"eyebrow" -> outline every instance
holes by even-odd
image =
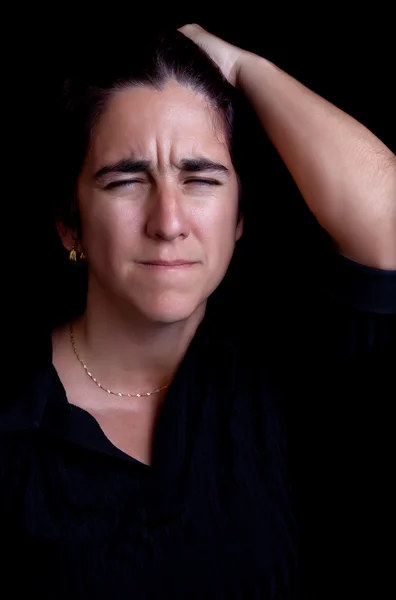
[[[190,172],[214,172],[229,173],[229,169],[224,165],[203,157],[199,157],[195,158],[183,159],[178,166],[179,170]]]
[[[95,179],[99,179],[104,176],[111,173],[136,173],[149,172],[152,170],[150,161],[137,159],[139,160],[128,158],[130,159],[123,159],[111,165],[105,166],[98,170],[95,174]],[[177,168],[182,171],[193,172],[208,172],[229,173],[229,169],[224,165],[213,161],[204,157],[182,159]]]

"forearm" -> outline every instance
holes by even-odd
[[[396,269],[396,157],[374,134],[356,120],[310,90],[265,59],[248,53],[241,63],[238,75],[238,83],[253,106],[266,132],[285,163],[313,214],[330,235],[341,252],[356,261],[381,268]]]

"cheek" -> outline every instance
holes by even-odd
[[[121,202],[116,200],[112,202],[97,202],[94,209],[82,211],[83,239],[83,243],[91,248],[100,246],[101,252],[112,253],[119,253],[121,249],[132,245],[134,237],[141,232],[142,226],[142,215],[140,210],[131,203]]]
[[[229,260],[235,245],[235,241],[237,218],[237,205],[232,203],[229,198],[223,203],[214,204],[212,210],[204,210],[195,214],[194,219],[197,235],[203,244],[207,255],[208,262],[225,263]]]

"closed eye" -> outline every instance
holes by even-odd
[[[115,181],[111,182],[105,186],[105,189],[110,190],[108,189],[113,189],[121,187],[126,187],[131,186],[136,183],[145,183],[145,181],[141,180],[117,180],[119,181]]]
[[[146,183],[146,180],[136,179],[131,180],[119,180],[111,182],[105,186],[105,189],[108,190],[114,189],[122,187],[129,187],[135,184],[140,183]],[[199,186],[203,186],[222,185],[220,181],[215,179],[197,178],[191,178],[187,180],[186,179],[185,184],[194,184]]]
[[[221,185],[221,182],[217,180],[213,179],[212,179],[192,178],[185,181],[186,184],[191,183],[193,183],[199,185]]]

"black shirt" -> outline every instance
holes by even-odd
[[[222,318],[217,309],[209,309],[169,390],[156,426],[152,464],[150,468],[113,447],[91,415],[69,403],[52,361],[50,335],[33,374],[15,397],[10,398],[0,412],[0,512],[3,598],[16,598],[25,591],[43,598],[170,598],[231,599],[358,597],[357,582],[378,595],[388,573],[382,535],[393,509],[387,503],[388,465],[393,439],[390,433],[390,402],[396,400],[392,375],[395,344],[396,272],[378,271],[338,257],[327,264],[324,277],[264,313],[259,326],[256,317],[233,323]]]

